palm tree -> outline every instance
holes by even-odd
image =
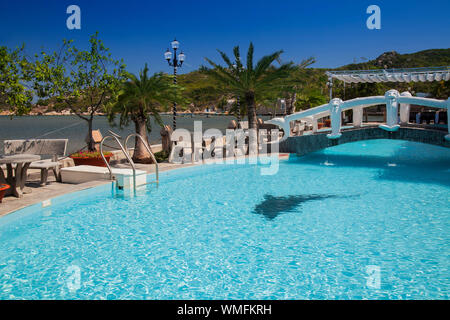
[[[254,48],[252,43],[250,43],[247,55],[246,67],[242,64],[240,55],[239,46],[234,47],[233,52],[236,60],[234,64],[227,55],[222,51],[218,50],[227,67],[220,66],[206,57],[206,61],[214,68],[202,68],[205,72],[224,86],[228,90],[235,95],[243,97],[245,106],[247,109],[248,120],[250,129],[257,129],[256,104],[256,100],[262,100],[267,93],[276,89],[274,85],[275,80],[282,78],[286,78],[290,73],[292,69],[292,63],[283,64],[277,68],[272,66],[273,62],[280,61],[280,57],[283,51],[279,51],[263,57],[253,66],[253,60]]]
[[[282,96],[284,96],[286,104],[286,115],[294,114],[297,97],[299,91],[304,85],[306,81],[305,75],[303,71],[309,66],[315,63],[316,61],[314,57],[309,58],[304,60],[299,63],[299,64],[295,66],[288,79],[285,80],[284,83],[280,84],[283,89],[281,90],[283,91]]]
[[[123,87],[117,102],[110,110],[108,114],[110,122],[114,121],[115,114],[120,113],[120,127],[127,126],[132,121],[135,126],[135,132],[143,137],[149,146],[147,131],[151,132],[151,118],[152,116],[155,120],[162,128],[164,124],[159,113],[160,107],[177,100],[176,87],[172,82],[170,77],[162,73],[156,73],[151,76],[148,75],[149,69],[147,65],[140,71],[139,78],[131,73],[129,76],[129,80],[123,84]],[[140,139],[135,139],[135,149],[133,155],[133,161],[143,163],[151,163],[151,159],[145,147]]]
[[[241,121],[241,120],[247,113],[247,109],[245,104],[241,102],[242,100],[242,98],[237,96],[236,95],[235,100],[230,107],[229,112],[229,114],[233,115],[236,117],[237,121]],[[239,105],[238,102],[238,97],[239,99]],[[233,98],[233,96],[230,97]]]

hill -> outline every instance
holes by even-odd
[[[362,63],[353,63],[332,70],[357,70],[403,68],[435,67],[444,66],[450,66],[450,48],[448,49],[431,49],[413,53],[401,54],[395,51],[385,52],[375,59]],[[401,92],[406,91],[413,93],[425,92],[436,98],[447,99],[450,95],[450,82],[404,83],[374,83],[346,84],[336,80],[333,89],[333,96],[346,100],[362,96],[383,95],[388,89],[396,89]],[[294,75],[289,80],[297,83],[297,93],[296,110],[309,108],[328,100],[328,93],[326,69],[309,67]],[[224,97],[217,83],[208,79],[197,70],[180,76],[180,83],[185,89],[185,95],[190,104],[183,106],[190,109],[194,105],[199,108],[210,106],[220,107],[224,105],[223,101]],[[226,97],[233,98],[231,95]]]
[[[386,52],[375,59],[364,63],[346,65],[337,69],[339,70],[344,69],[354,70],[367,69],[380,69],[403,68],[435,67],[444,66],[450,66],[450,48],[448,49],[431,49],[408,54],[400,54],[396,51]]]
[[[413,68],[450,66],[450,48],[448,49],[432,49],[406,54],[399,54],[397,51],[385,52],[375,59],[362,63],[346,65],[334,70],[360,70],[383,69]],[[378,95],[382,95],[386,91],[390,89],[395,89],[400,92],[404,91],[408,91],[413,94],[422,93],[426,93],[435,98],[440,99],[447,99],[450,95],[450,81],[414,83],[415,82],[405,83],[364,83],[353,85],[349,85],[344,92],[342,82],[337,81],[335,90],[334,91],[336,96],[344,99],[349,99],[361,96]]]

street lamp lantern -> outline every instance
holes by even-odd
[[[171,57],[172,59],[172,54],[168,48],[167,50],[164,54],[165,59],[168,61],[170,61]]]
[[[175,50],[179,48],[179,43],[175,38],[174,41],[171,42],[172,48]]]
[[[179,47],[179,43],[176,39],[170,43],[174,52],[172,53],[169,49],[164,53],[164,57],[168,64],[173,67],[174,80],[174,84],[178,83],[177,82],[177,68],[181,67],[183,63],[185,60],[185,55],[182,51],[177,57],[177,50]],[[173,107],[173,130],[176,130],[176,123],[177,107],[176,102],[174,102]]]
[[[180,62],[180,67],[182,63],[183,63],[185,59],[185,54],[182,52],[181,52],[178,57],[178,59]]]

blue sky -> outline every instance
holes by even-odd
[[[0,0],[0,44],[13,47],[26,43],[27,52],[32,53],[44,48],[50,51],[58,48],[63,38],[74,39],[77,46],[85,47],[89,36],[97,30],[114,57],[123,58],[129,70],[136,73],[148,61],[151,71],[170,71],[162,55],[174,37],[178,39],[187,56],[186,63],[180,72],[192,71],[204,63],[204,56],[220,62],[216,48],[230,53],[234,45],[240,45],[245,52],[250,41],[254,42],[256,58],[280,49],[284,49],[283,60],[299,61],[313,55],[317,60],[316,67],[331,68],[350,63],[362,57],[372,59],[384,52],[395,50],[403,54],[431,48],[450,48],[450,25],[449,21],[450,1],[446,0],[409,1],[399,0],[392,1],[376,0],[313,1],[287,0],[239,0],[218,1],[212,0],[158,1],[70,0],[24,1]],[[81,7],[81,30],[67,30],[66,25],[66,7],[75,3]],[[374,3],[381,8],[381,30],[369,30],[366,26],[366,8]]]

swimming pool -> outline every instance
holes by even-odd
[[[47,208],[36,205],[0,219],[0,299],[336,299],[449,299],[450,285],[449,230],[450,150],[429,145],[393,140],[374,140],[341,145],[302,157],[280,162],[279,172],[273,176],[260,175],[260,165],[208,165],[162,173],[160,187],[149,186],[135,197],[115,192],[109,184],[55,199]]]

